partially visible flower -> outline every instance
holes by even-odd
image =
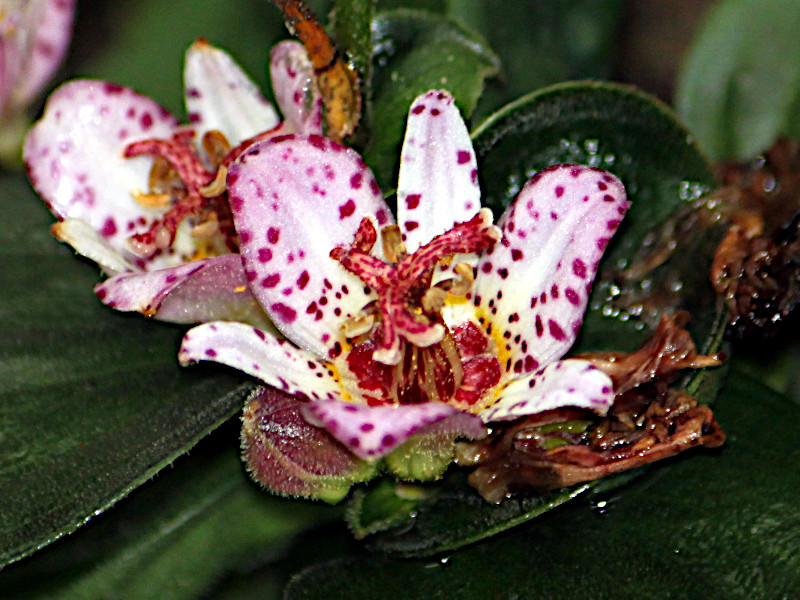
[[[468,133],[450,94],[433,90],[415,100],[410,110],[398,182],[398,222],[396,226],[370,170],[355,152],[319,136],[288,136],[253,145],[232,165],[228,177],[232,210],[250,288],[288,342],[241,323],[206,323],[186,333],[179,357],[183,364],[207,359],[236,367],[285,392],[309,422],[322,427],[359,458],[372,462],[429,433],[478,438],[486,434],[485,423],[510,420],[558,407],[574,406],[605,414],[615,397],[610,377],[583,359],[559,360],[574,342],[582,321],[597,263],[629,206],[621,182],[608,173],[578,165],[560,165],[543,170],[529,181],[495,227],[488,209],[481,209],[476,160]],[[268,472],[265,484],[282,491]]]
[[[100,81],[78,80],[63,85],[49,98],[43,118],[33,127],[25,143],[24,157],[31,182],[60,222],[53,227],[55,235],[98,264],[112,277],[94,288],[102,302],[121,310],[135,310],[162,320],[188,323],[225,318],[266,325],[268,320],[249,292],[238,251],[239,241],[232,227],[224,179],[228,164],[254,140],[290,132],[321,133],[321,102],[313,80],[313,72],[302,45],[292,41],[279,44],[272,50],[271,73],[275,94],[285,117],[283,122],[254,84],[228,54],[200,39],[187,50],[185,68],[185,102],[191,125],[182,126],[157,103],[126,88]]]
[[[63,60],[70,40],[75,9],[75,0],[0,0],[0,155],[18,160],[20,143],[29,122],[25,110],[43,90]]]

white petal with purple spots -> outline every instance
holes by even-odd
[[[234,147],[256,134],[276,127],[280,122],[274,107],[264,98],[256,85],[226,52],[212,46],[205,41],[199,40],[190,47],[186,54],[184,74],[187,112],[192,123],[198,128],[200,137],[209,130],[220,130]]]
[[[125,159],[122,152],[131,141],[144,138],[168,138],[178,123],[155,102],[126,88],[99,81],[79,80],[62,85],[48,100],[43,117],[31,130],[24,145],[24,158],[32,185],[59,219],[76,218],[89,222],[114,248],[122,249],[127,238],[133,234],[144,231],[160,216],[161,211],[145,209],[133,199],[131,191],[147,191],[152,159],[145,157]],[[179,263],[181,258],[165,256],[154,261],[159,267]]]
[[[478,418],[461,412],[445,403],[431,403],[372,407],[344,401],[330,400],[309,403],[303,407],[304,414],[311,423],[326,429],[355,454],[364,460],[375,460],[391,452],[414,435],[426,433],[434,428],[438,430],[452,432],[455,437],[459,435],[474,438],[480,437],[485,433]]]
[[[294,41],[284,41],[274,46],[271,52],[270,70],[272,85],[276,100],[283,116],[286,133],[313,134],[322,135],[322,98],[317,85],[313,67],[302,44]]]
[[[397,194],[398,200],[398,222],[405,235],[406,246],[410,253],[440,234],[452,228],[455,223],[467,221],[481,208],[476,159],[468,132],[451,95],[443,91],[430,91],[416,98],[411,107],[401,156]]]
[[[529,181],[500,220],[503,236],[502,241],[481,255],[477,269],[473,303],[492,329],[492,335],[510,356],[504,367],[511,376],[519,376],[562,357],[572,344],[582,323],[597,265],[609,240],[616,230],[628,206],[623,186],[617,178],[605,172],[578,165],[560,165],[543,170]]]
[[[330,251],[339,246],[350,245],[363,217],[371,217],[378,226],[388,224],[392,216],[370,171],[355,152],[319,136],[288,136],[252,146],[230,169],[228,180],[232,209],[246,271],[254,294],[280,330],[301,347],[325,358],[336,359],[341,351],[343,336],[341,325],[348,316],[355,315],[373,298],[360,279],[344,270],[338,262],[330,258]]]
[[[212,361],[238,369],[290,394],[308,397],[313,400],[322,399],[336,399],[341,397],[340,387],[334,374],[328,365],[309,353],[295,347],[286,341],[278,339],[258,329],[241,323],[227,322],[211,322],[192,328],[184,337],[178,357],[182,365],[202,361]]]
[[[113,246],[87,222],[81,219],[68,218],[54,224],[51,229],[56,238],[63,242],[68,243],[79,254],[97,263],[107,275],[114,275],[122,273],[139,271],[138,267],[124,256],[118,249]]]
[[[553,363],[523,378],[511,381],[501,392],[498,401],[479,415],[485,423],[510,420],[556,408],[572,407],[589,409],[604,416],[614,401],[613,385],[609,376],[586,361],[575,359],[569,359]]]

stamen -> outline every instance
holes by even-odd
[[[218,130],[210,130],[204,134],[202,141],[202,146],[210,163],[213,168],[219,168],[223,163],[226,157],[232,151],[232,146],[224,134]]]
[[[226,180],[228,171],[226,167],[222,166],[217,169],[216,178],[209,184],[199,188],[200,194],[205,197],[208,198],[220,195],[226,191]]]
[[[349,318],[345,320],[342,326],[342,331],[346,337],[351,338],[359,336],[368,333],[372,328],[375,323],[375,318],[374,314],[366,314],[362,312],[355,316]]]
[[[192,238],[201,239],[210,238],[219,231],[219,221],[216,212],[210,211],[207,216],[207,218],[204,222],[200,223],[192,228],[190,234]]]
[[[423,309],[427,312],[433,312],[438,313],[444,305],[447,295],[447,291],[446,291],[440,287],[434,287],[427,290],[423,296],[421,302]]]
[[[166,209],[171,205],[172,199],[171,194],[165,193],[145,193],[138,189],[134,189],[130,192],[134,200],[140,205],[148,209]]]
[[[404,243],[402,239],[402,234],[397,224],[384,227],[381,232],[384,253],[389,263],[397,263],[404,259],[407,255],[407,251]]]

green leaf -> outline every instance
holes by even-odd
[[[549,0],[526,0],[522,2],[508,2],[500,4],[491,0],[449,0],[449,14],[482,35],[501,59],[501,68],[498,76],[489,82],[476,110],[476,114],[484,115],[531,91],[566,80],[584,78],[606,78],[611,74],[613,49],[618,47],[618,32],[623,4],[620,0],[577,0],[567,3],[560,3]]]
[[[703,148],[715,159],[732,158],[748,158],[757,154],[770,145],[777,135],[800,136],[800,37],[796,34],[800,26],[800,4],[793,0],[726,0],[717,4],[712,11],[705,26],[695,41],[678,82],[676,97],[677,108],[694,132]]]
[[[31,560],[16,564],[0,573],[0,586],[4,591],[4,598],[99,600],[112,597],[130,600],[152,598],[155,589],[162,599],[190,599],[205,593],[231,571],[240,571],[256,559],[263,559],[279,551],[289,535],[320,521],[338,517],[339,511],[321,505],[280,499],[265,493],[250,482],[243,471],[236,446],[237,426],[231,424],[206,440],[189,456],[180,458],[171,469],[158,475],[155,481],[142,487],[112,510],[95,520],[75,535],[52,546]],[[274,572],[272,597],[276,595],[286,575]]]
[[[735,373],[718,403],[717,416],[730,435],[727,444],[719,451],[705,451],[671,460],[669,465],[619,491],[593,498],[591,503],[576,501],[512,532],[446,555],[441,560],[413,561],[390,560],[363,554],[308,568],[292,580],[285,596],[287,600],[355,598],[436,598],[457,596],[463,599],[529,597],[564,600],[592,598],[690,598],[763,600],[795,597],[800,591],[800,545],[796,533],[800,527],[799,478],[796,430],[800,408],[751,379]]]
[[[374,75],[372,82],[373,94],[370,117],[372,127],[371,140],[363,155],[384,189],[389,189],[393,184],[408,108],[415,97],[431,89],[445,89],[451,92],[463,113],[468,116],[474,108],[483,88],[484,79],[497,71],[498,63],[497,58],[479,37],[451,19],[433,14],[401,9],[379,14],[373,23],[375,51]]]
[[[474,132],[473,138],[478,159],[484,202],[499,211],[508,205],[528,178],[544,167],[565,161],[609,169],[621,178],[633,203],[603,263],[612,265],[630,261],[655,226],[689,205],[700,190],[708,189],[712,180],[706,161],[691,142],[687,132],[662,104],[629,88],[608,84],[575,83],[556,86],[525,97],[496,114]],[[406,519],[402,529],[377,535],[374,546],[405,555],[424,555],[451,550],[537,517],[597,485],[619,485],[625,477],[577,486],[539,498],[507,500],[490,506],[465,484],[463,477],[455,475],[444,485],[435,486],[413,502],[414,519]],[[670,308],[693,308],[693,334],[704,351],[713,351],[719,346],[725,314],[717,304],[707,276],[719,231],[680,241],[675,256],[659,269],[682,279],[680,304]],[[650,324],[627,315],[604,317],[608,305],[603,296],[612,281],[597,283],[577,348],[630,351],[638,348],[650,332]],[[356,507],[349,513],[351,528],[369,533],[398,524],[394,502],[382,488],[377,488],[382,498],[358,501],[373,512],[367,519]],[[714,401],[725,372],[718,370],[711,376],[695,373],[683,383],[704,402]],[[388,524],[384,527],[362,525],[362,521]],[[658,281],[658,271],[645,277]]]
[[[0,331],[0,494],[4,506],[0,514],[0,565],[17,559],[72,531],[148,479],[238,410],[248,387],[235,372],[212,368],[180,369],[175,358],[183,329],[148,321],[144,317],[119,314],[102,306],[91,292],[99,277],[96,268],[76,259],[69,249],[58,244],[49,234],[50,217],[22,177],[0,179],[3,192],[0,202],[6,220],[0,234]]]

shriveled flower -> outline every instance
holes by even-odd
[[[24,157],[31,182],[59,221],[53,228],[54,235],[100,265],[112,277],[97,285],[94,291],[104,303],[120,310],[135,310],[162,320],[190,323],[216,319],[235,319],[265,326],[269,322],[248,288],[238,250],[240,244],[232,225],[224,181],[228,164],[254,141],[290,132],[321,133],[321,101],[313,80],[313,70],[300,43],[281,42],[272,50],[271,73],[275,93],[286,120],[281,123],[275,110],[230,56],[200,39],[187,50],[185,66],[185,103],[191,124],[184,126],[152,100],[123,87],[101,81],[77,80],[63,85],[49,98],[43,118],[32,128],[25,143]]]
[[[75,9],[75,0],[0,0],[0,149],[5,156],[19,155],[19,145],[28,122],[24,111],[44,89],[62,62],[70,40]]]
[[[319,136],[288,136],[253,145],[232,165],[228,176],[232,213],[251,290],[287,340],[280,340],[242,323],[208,323],[188,331],[179,354],[182,364],[208,359],[241,369],[291,396],[307,421],[323,428],[358,457],[371,463],[392,453],[412,438],[417,441],[429,434],[478,438],[486,434],[485,423],[510,420],[561,406],[583,407],[604,415],[615,398],[610,377],[586,361],[561,358],[572,345],[581,324],[598,261],[629,206],[622,184],[609,173],[578,165],[558,165],[534,175],[495,227],[489,210],[480,207],[477,165],[469,135],[450,94],[434,90],[417,98],[411,106],[401,160],[398,187],[398,222],[396,226],[370,170],[355,152]],[[402,476],[416,473],[393,469]]]

